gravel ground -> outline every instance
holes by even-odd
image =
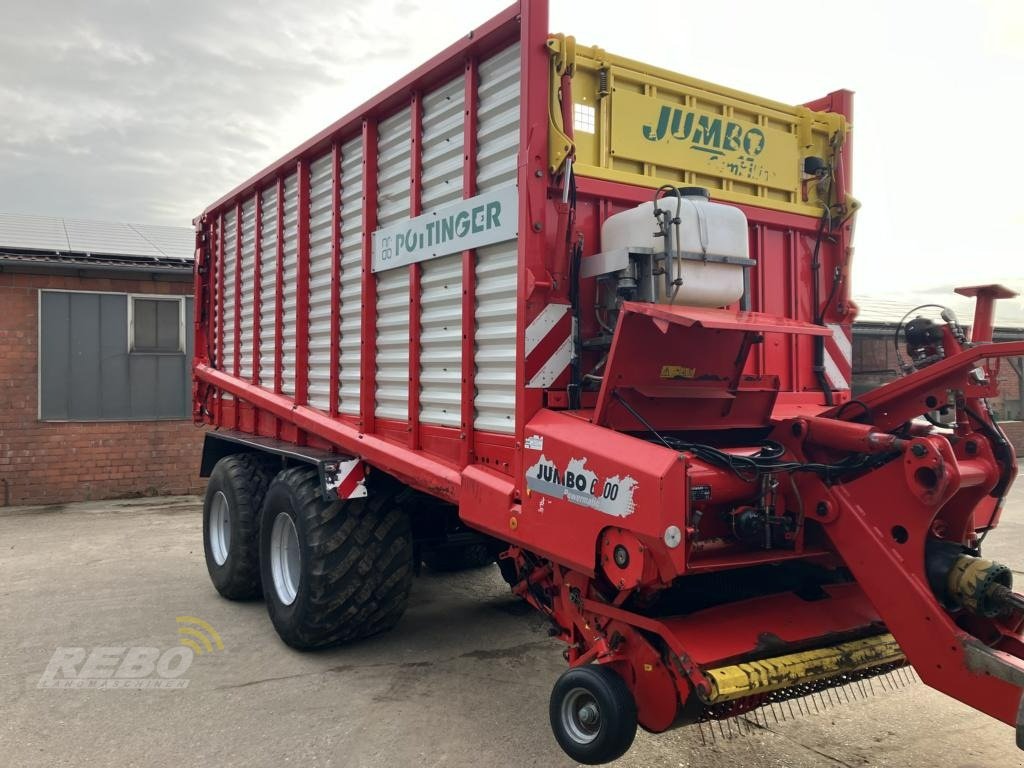
[[[554,742],[546,719],[550,687],[564,667],[560,645],[546,636],[544,622],[510,596],[495,568],[455,575],[423,574],[416,582],[411,607],[396,631],[350,647],[302,655],[279,642],[260,603],[233,603],[219,598],[208,582],[202,553],[200,503],[194,498],[182,497],[5,510],[0,522],[0,764],[6,766],[206,765],[225,766],[572,766]],[[654,736],[642,732],[620,766],[725,767],[912,766],[954,768],[1024,765],[1010,729],[915,682],[904,689],[776,723],[773,718],[743,737],[710,739],[692,727]],[[182,677],[188,686],[177,690],[55,690],[36,687],[57,647],[178,648],[178,615],[201,617],[219,632],[224,647],[197,656]],[[1024,571],[1024,493],[1017,491],[986,553]]]

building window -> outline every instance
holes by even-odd
[[[45,421],[141,421],[190,418],[191,412],[191,336],[185,333],[185,319],[191,315],[192,298],[72,291],[43,290],[39,291],[39,419]]]
[[[131,296],[129,302],[129,351],[135,353],[157,353],[172,354],[184,352],[184,300],[180,298],[158,298]]]

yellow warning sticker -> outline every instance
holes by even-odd
[[[672,365],[664,365],[661,370],[660,377],[663,379],[694,379],[696,376],[696,369],[691,367]]]

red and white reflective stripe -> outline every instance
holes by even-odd
[[[367,493],[365,482],[366,473],[364,464],[361,459],[356,458],[349,460],[341,460],[337,462],[337,470],[335,474],[330,471],[333,467],[325,468],[324,477],[326,490],[337,494],[338,499],[346,499],[366,497]]]
[[[826,377],[833,389],[842,390],[849,390],[852,376],[852,327],[829,322],[827,326],[833,334],[825,339],[823,362]]]
[[[572,319],[569,305],[553,303],[546,305],[527,327],[525,332],[526,378],[528,388],[547,388],[555,385],[563,379],[567,380],[569,367],[572,357]]]

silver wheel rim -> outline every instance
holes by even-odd
[[[561,717],[563,729],[577,744],[588,744],[594,741],[600,733],[601,725],[601,715],[596,699],[590,692],[583,688],[574,688],[563,699],[561,709]]]
[[[228,557],[231,539],[230,522],[230,513],[228,501],[225,494],[221,491],[217,491],[212,501],[208,524],[208,535],[211,553],[216,565],[223,566]]]
[[[300,577],[301,558],[297,533],[294,523],[289,515],[282,513],[276,516],[272,527],[270,552],[272,577],[275,591],[280,601],[285,605],[291,605],[296,598]]]

